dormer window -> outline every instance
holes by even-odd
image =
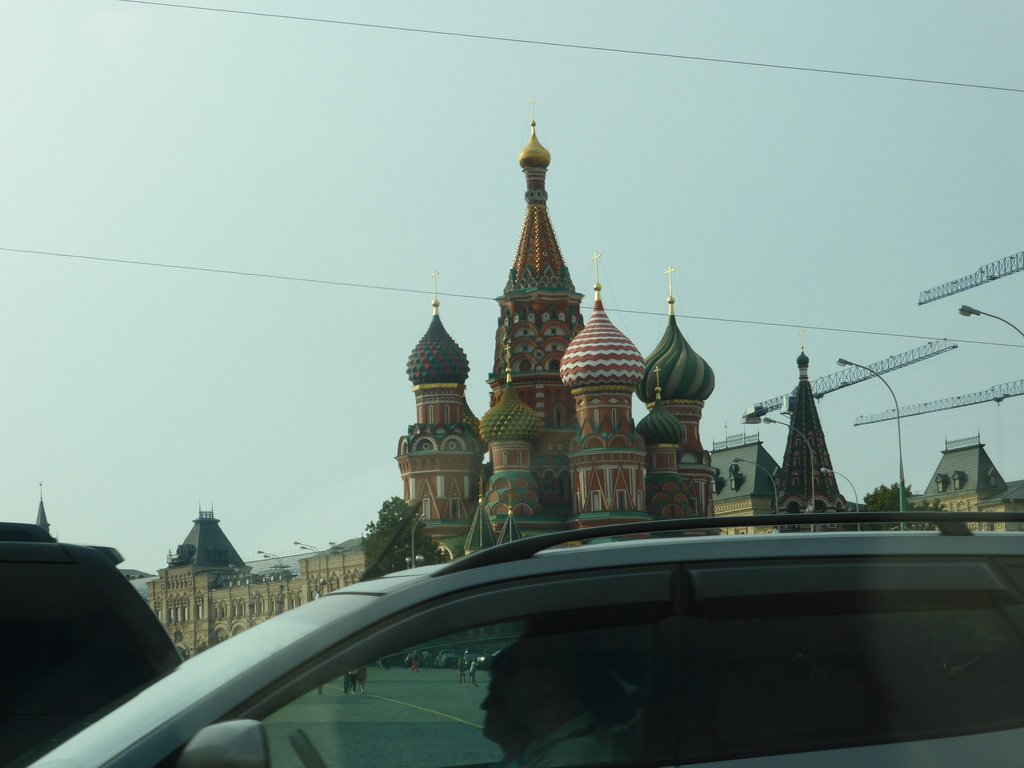
[[[948,475],[939,473],[935,478],[936,492],[945,492],[948,488],[950,484],[950,478]]]
[[[725,486],[725,479],[721,475],[719,468],[713,468],[713,475],[714,491],[715,495],[719,495]]]
[[[954,490],[962,490],[966,487],[967,481],[967,475],[961,471],[956,471],[952,473],[952,482]]]
[[[743,484],[744,476],[737,464],[734,463],[729,465],[729,486],[731,490],[736,490]]]

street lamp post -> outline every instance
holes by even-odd
[[[838,366],[853,366],[866,371],[881,381],[890,392],[894,401],[895,407],[898,442],[899,466],[899,501],[901,514],[906,511],[906,486],[905,482],[901,432],[900,409],[896,396],[891,387],[883,377],[868,366],[861,365],[842,358],[837,360]],[[901,530],[905,527],[901,521]]]
[[[829,474],[836,475],[843,478],[845,480],[850,484],[855,496],[855,504],[858,509],[860,505],[858,493],[855,487],[848,477],[828,467],[821,467],[820,471],[824,474]]]
[[[423,562],[423,556],[417,556],[415,553],[415,538],[416,526],[422,516],[422,512],[414,516],[410,522],[410,557],[406,559],[408,569],[416,568],[417,564]]]
[[[325,582],[322,576],[323,552],[314,546],[295,541],[293,544],[301,549],[317,553],[318,563],[317,586],[312,599],[317,599],[322,596]]]
[[[733,457],[732,461],[735,463],[740,462],[752,464],[756,469],[760,469],[766,474],[772,485],[773,489],[773,512],[778,513],[778,490],[776,481],[771,472],[766,468],[754,461],[737,457]]]
[[[1001,321],[1008,325],[1024,337],[1024,333],[1016,325],[1001,317],[976,309],[966,305],[962,305],[958,310],[960,314],[966,317],[969,317],[973,315],[984,315]]]
[[[285,566],[281,557],[274,554],[263,551],[256,551],[260,555],[265,559],[274,559],[278,561],[279,596],[277,614],[279,615],[283,613],[284,597],[284,586],[283,582],[288,568]],[[270,598],[270,592],[268,586],[268,601]]]

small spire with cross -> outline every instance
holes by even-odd
[[[601,300],[600,292],[602,287],[600,283],[599,272],[599,259],[603,257],[601,254],[595,252],[592,258],[595,270],[595,283],[594,288],[596,295],[596,302]]]
[[[505,366],[506,376],[506,384],[512,384],[511,351],[511,346],[507,341],[504,347],[504,353],[506,368]]]
[[[668,302],[669,308],[669,315],[674,317],[674,309],[675,299],[673,293],[673,274],[676,270],[672,267],[670,267],[665,271],[668,276],[669,288]]]
[[[656,401],[661,399],[661,393],[662,389],[660,383],[660,373],[661,369],[660,365],[656,365],[653,371],[656,379],[655,398]]]
[[[432,303],[433,311],[433,315],[438,315],[439,304],[437,286],[437,278],[439,274],[438,270],[434,270],[431,275],[433,282],[433,299]]]

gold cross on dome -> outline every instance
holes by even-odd
[[[431,275],[433,282],[433,298],[432,305],[434,309],[434,315],[438,314],[438,309],[439,305],[437,287],[437,278],[439,274],[438,270],[434,270]]]
[[[666,271],[669,282],[669,294],[668,298],[669,310],[669,315],[674,315],[674,305],[675,301],[673,293],[673,273],[677,270],[670,266]]]

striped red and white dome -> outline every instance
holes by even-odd
[[[605,313],[601,300],[597,298],[591,316],[585,327],[572,341],[564,352],[559,369],[560,378],[567,387],[574,388],[612,385],[617,386],[635,387],[642,378],[644,371],[644,360],[635,345],[620,331],[614,326]]]

